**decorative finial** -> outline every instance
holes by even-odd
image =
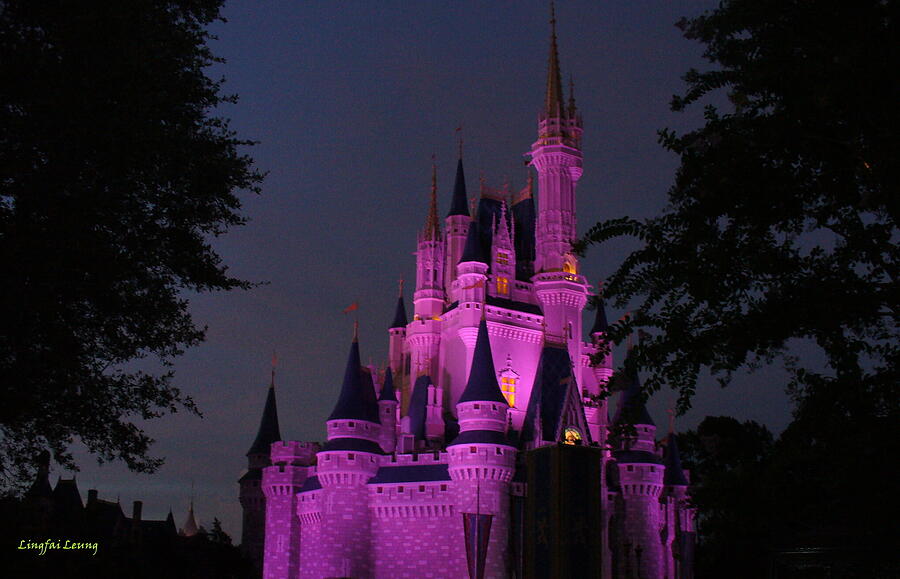
[[[557,45],[555,8],[555,4],[551,1],[551,42],[548,66],[547,87],[545,101],[545,114],[549,117],[558,117],[562,106],[562,88]]]
[[[358,320],[357,318],[354,322],[353,339],[351,340],[355,343],[358,342],[359,324]]]
[[[404,279],[402,275],[401,276],[398,281],[398,287],[399,285],[398,293],[398,297],[402,298],[403,294],[404,284]]]
[[[432,171],[430,204],[428,216],[426,220],[425,231],[425,235],[435,241],[438,237],[440,229],[437,214],[437,200],[436,169],[436,157],[434,153],[432,155]]]
[[[570,72],[570,76],[569,85],[570,93],[568,103],[568,114],[570,118],[575,118],[576,108],[574,90],[574,79],[572,74]]]
[[[671,434],[675,432],[675,425],[676,413],[674,405],[669,407],[666,411],[669,417],[669,433]]]
[[[458,140],[458,155],[459,159],[462,159],[463,153],[463,148],[462,123],[454,130],[457,134]]]

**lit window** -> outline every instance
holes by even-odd
[[[498,293],[504,295],[508,295],[509,291],[509,282],[508,278],[502,277],[498,277],[496,281],[496,287]]]
[[[507,265],[509,260],[509,254],[505,252],[498,251],[496,255],[496,260],[498,264],[503,265]]]
[[[515,398],[517,378],[513,376],[501,376],[501,391],[511,407],[515,407]]]
[[[582,445],[582,437],[580,432],[576,429],[571,427],[565,429],[564,434],[564,443],[568,445]]]

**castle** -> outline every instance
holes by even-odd
[[[240,480],[244,521],[243,548],[260,563],[265,579],[345,577],[374,578],[629,577],[679,579],[692,577],[693,519],[686,473],[681,468],[674,436],[657,443],[656,428],[642,401],[637,375],[626,378],[614,419],[610,421],[605,393],[613,373],[612,354],[593,364],[590,357],[600,351],[608,326],[601,302],[585,342],[581,317],[592,291],[570,246],[577,239],[575,189],[582,172],[582,121],[571,93],[564,101],[554,21],[552,30],[545,98],[529,160],[538,177],[516,195],[482,186],[475,216],[471,216],[461,156],[449,211],[440,223],[434,171],[429,211],[417,241],[413,319],[408,321],[402,290],[388,334],[390,358],[384,371],[361,365],[358,339],[354,335],[337,403],[327,421],[327,441],[323,444],[280,440],[273,384],[269,391],[259,433],[248,455],[248,471]],[[609,434],[616,421],[626,421],[635,428],[615,438]]]

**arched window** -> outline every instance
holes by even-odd
[[[512,369],[511,362],[511,357],[507,355],[506,365],[499,373],[499,380],[501,391],[511,407],[516,407],[516,390],[519,377],[519,374]]]

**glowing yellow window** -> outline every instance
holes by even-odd
[[[513,377],[505,376],[501,378],[501,391],[511,407],[515,407],[515,395],[517,378]]]
[[[564,443],[570,445],[582,445],[582,436],[580,432],[576,429],[570,427],[565,429],[564,434]]]
[[[505,252],[500,252],[498,251],[496,255],[496,260],[498,264],[503,265],[507,265],[508,263],[509,258],[509,254]]]
[[[498,277],[496,281],[496,287],[498,293],[504,295],[508,295],[509,291],[509,283],[508,278],[502,277]]]
[[[563,269],[564,272],[570,274],[576,274],[577,272],[575,266],[575,265],[568,261],[567,260],[564,264]]]

